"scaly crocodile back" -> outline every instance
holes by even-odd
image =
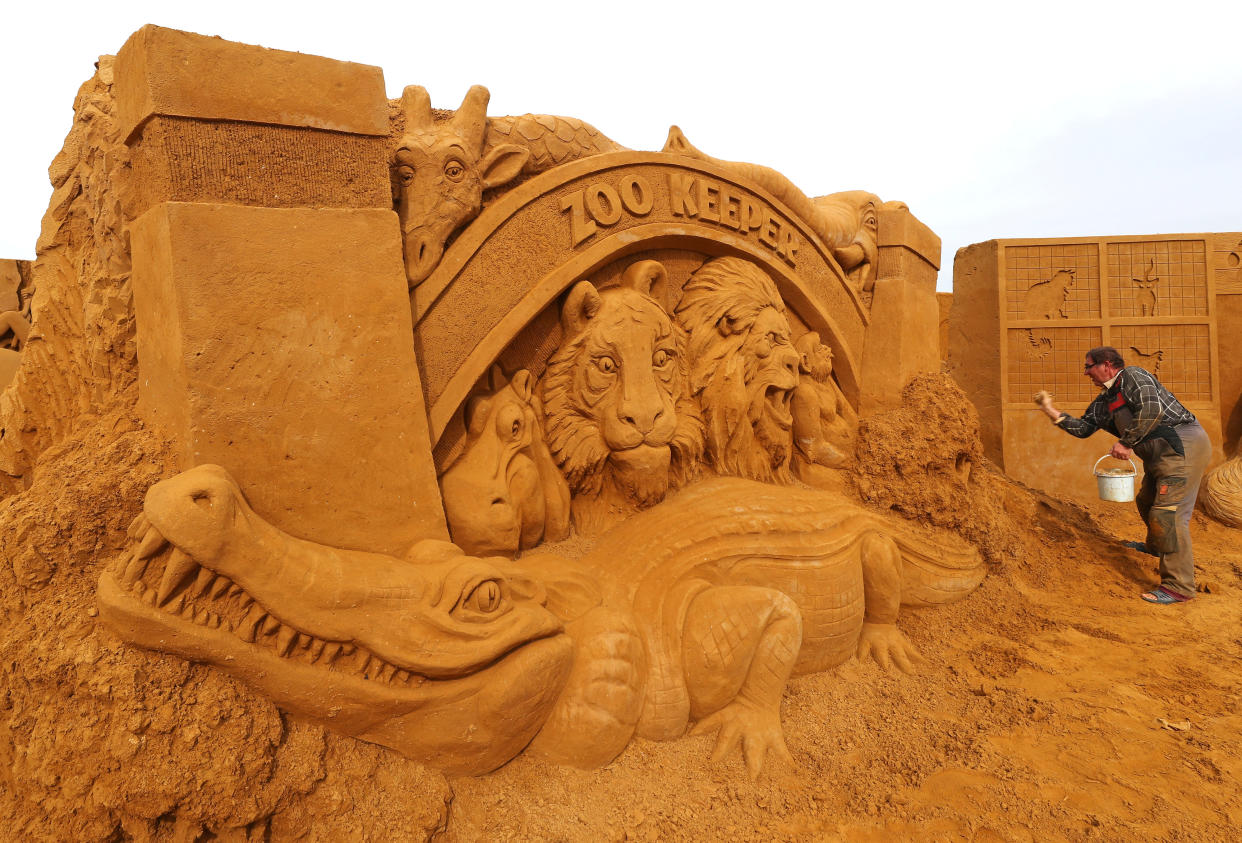
[[[626,149],[604,135],[592,125],[575,118],[547,115],[526,114],[490,118],[486,142],[487,149],[505,143],[513,143],[530,149],[531,156],[522,171],[529,174],[542,172],[564,163],[593,155]]]

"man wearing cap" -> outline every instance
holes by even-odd
[[[1144,477],[1135,502],[1147,526],[1146,542],[1135,547],[1160,558],[1161,585],[1141,595],[1148,602],[1165,605],[1185,602],[1195,595],[1194,566],[1189,525],[1202,476],[1211,456],[1210,440],[1194,416],[1154,376],[1140,367],[1127,365],[1114,347],[1091,348],[1086,354],[1083,371],[1101,391],[1080,419],[1054,408],[1051,394],[1042,390],[1034,396],[1035,403],[1061,428],[1077,438],[1085,438],[1101,428],[1118,437],[1110,452],[1111,457],[1125,460],[1136,454],[1144,465]]]

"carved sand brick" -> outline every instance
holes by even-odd
[[[951,316],[949,358],[952,370],[980,410],[988,456],[1000,463],[1009,474],[1039,488],[1093,499],[1096,487],[1088,469],[1101,445],[1092,440],[1065,441],[1030,404],[1030,395],[1041,389],[1051,390],[1068,413],[1081,412],[1098,391],[1081,373],[1082,356],[1090,347],[1114,345],[1128,362],[1151,371],[1194,411],[1218,447],[1240,387],[1221,362],[1229,354],[1219,343],[1232,343],[1232,335],[1217,326],[1224,292],[1214,282],[1230,270],[1229,245],[1239,241],[1236,234],[1171,235],[991,241],[961,250],[955,263],[954,305]]]

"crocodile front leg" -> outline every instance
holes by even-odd
[[[863,572],[865,607],[864,622],[860,634],[857,656],[860,661],[870,655],[883,669],[890,670],[894,665],[905,673],[913,673],[924,659],[897,628],[896,623],[901,601],[902,581],[902,560],[897,545],[888,537],[878,532],[870,532],[861,539],[860,555]]]
[[[750,777],[757,777],[768,751],[793,764],[785,743],[779,715],[780,699],[798,654],[802,636],[802,622],[798,608],[790,598],[776,590],[755,586],[725,586],[709,588],[695,597],[688,610],[683,631],[683,658],[692,718],[698,721],[691,734],[700,734],[718,730],[712,760],[719,761],[739,743]]]

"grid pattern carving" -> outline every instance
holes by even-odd
[[[1107,243],[1109,311],[1112,317],[1137,317],[1208,316],[1206,249],[1203,240],[1181,241],[1148,241]]]
[[[1083,354],[1088,349],[1102,345],[1102,330],[1096,327],[1063,328],[1050,326],[1031,328],[1012,328],[1008,330],[1008,402],[1029,402],[1029,397],[1042,388],[1051,391],[1057,401],[1067,403],[1087,403],[1094,398],[1098,391],[1082,373]]]
[[[1137,365],[1151,372],[1181,401],[1211,401],[1210,341],[1209,325],[1153,325],[1119,326],[1112,329],[1113,346],[1120,352],[1128,365]]]
[[[1007,316],[1009,321],[1039,321],[1051,319],[1094,319],[1100,317],[1100,282],[1098,245],[1093,243],[1009,246],[1005,248],[1005,267]]]
[[[1237,233],[1217,234],[1213,246],[1213,262],[1215,269],[1216,294],[1242,294],[1242,237]]]

